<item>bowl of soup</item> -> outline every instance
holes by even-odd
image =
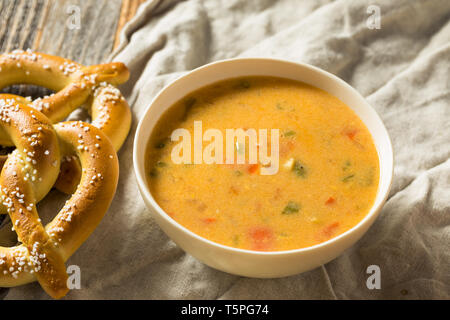
[[[374,110],[356,90],[335,76],[310,65],[266,58],[243,58],[215,62],[196,69],[169,84],[153,99],[139,123],[135,136],[133,160],[138,186],[150,213],[165,233],[185,251],[209,266],[228,273],[249,277],[270,278],[287,276],[313,269],[335,258],[361,238],[375,220],[389,193],[393,175],[393,152],[389,136],[381,120]]]

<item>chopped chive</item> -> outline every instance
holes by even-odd
[[[307,172],[306,168],[300,161],[296,160],[292,169],[297,175],[297,176],[305,178]]]
[[[291,130],[284,132],[283,136],[286,137],[292,136],[296,134],[296,132],[292,130]]]
[[[239,235],[234,235],[232,240],[233,242],[233,244],[234,246],[238,246],[240,241],[238,240],[240,240]]]
[[[155,148],[160,149],[161,149],[165,147],[165,143],[162,141],[158,142],[155,146]]]
[[[284,109],[279,102],[278,104],[277,102],[276,107],[278,110],[283,110]]]
[[[242,176],[243,174],[241,171],[237,170],[233,172],[236,174],[234,175],[238,176]]]
[[[289,201],[285,208],[283,209],[282,214],[290,214],[297,213],[300,209],[300,205],[297,203],[293,201]]]
[[[167,163],[160,161],[159,160],[156,164],[156,166],[162,168],[162,167],[166,167],[167,165]]]
[[[184,104],[187,109],[191,108],[196,102],[197,101],[196,98],[192,97],[190,97],[185,100]]]
[[[197,101],[196,98],[192,97],[188,97],[184,102],[185,109],[183,114],[181,118],[182,120],[186,120],[189,112],[194,105]]]
[[[238,88],[245,89],[251,88],[249,87],[251,86],[249,81],[247,80],[241,80],[238,85]]]
[[[152,169],[151,169],[149,173],[150,177],[157,177],[158,173],[158,171],[154,168]]]
[[[352,178],[356,175],[352,174],[350,175],[349,175],[343,178],[342,181],[343,182],[347,182],[352,179]]]
[[[344,164],[343,168],[342,166],[343,171],[346,171],[351,165],[351,163],[348,159]]]

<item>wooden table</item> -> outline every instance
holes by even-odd
[[[144,0],[0,0],[0,53],[9,52],[15,49],[28,49],[64,57],[86,65],[97,64],[103,62],[118,44],[118,35],[123,27],[135,14],[139,6]],[[35,98],[50,93],[47,89],[32,86],[18,85],[2,89],[0,92],[9,92]],[[6,295],[7,289],[0,288],[0,300]],[[0,215],[0,225],[5,217]]]
[[[76,61],[83,64],[94,64],[103,61],[118,43],[118,35],[127,21],[133,17],[139,6],[145,0],[0,0],[0,52],[7,52],[16,49],[29,49],[62,56]]]
[[[97,64],[103,62],[118,44],[119,34],[125,23],[133,17],[139,6],[145,0],[0,0],[0,53],[9,52],[15,49],[28,49],[64,57],[86,65]],[[26,96],[37,96],[47,94],[44,90],[20,86],[1,91],[16,93]]]

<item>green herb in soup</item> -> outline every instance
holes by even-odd
[[[300,82],[270,77],[247,77],[222,81],[197,90],[174,104],[159,120],[148,145],[146,165],[150,190],[158,204],[176,221],[196,234],[221,244],[244,249],[266,251],[288,250],[311,246],[335,237],[356,225],[368,212],[373,204],[377,192],[379,176],[378,156],[370,133],[353,111],[340,100],[324,91]],[[276,174],[266,175],[261,174],[266,165],[258,159],[257,163],[249,162],[249,145],[234,141],[231,146],[236,157],[243,156],[246,163],[218,164],[194,163],[193,157],[186,163],[176,164],[170,155],[178,142],[168,139],[175,129],[184,128],[194,137],[194,121],[202,121],[202,130],[215,129],[222,133],[224,138],[227,129],[241,128],[248,129],[279,129],[279,166]],[[211,142],[203,141],[202,150]],[[225,150],[226,139],[223,144]]]

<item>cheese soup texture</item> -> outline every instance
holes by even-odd
[[[323,242],[344,232],[356,225],[369,211],[376,197],[379,178],[379,166],[378,155],[369,131],[353,111],[340,100],[324,91],[300,82],[279,78],[258,76],[225,80],[197,90],[176,103],[162,116],[154,129],[147,148],[146,165],[150,190],[157,203],[173,219],[191,231],[207,239],[225,245],[248,250],[269,251],[289,250],[307,247]],[[225,152],[225,130],[238,128],[249,129],[279,129],[279,171],[272,175],[260,175],[262,163],[250,164],[199,164],[187,163],[175,164],[171,157],[172,148],[181,141],[171,141],[170,136],[175,129],[186,128],[194,138],[194,121],[202,121],[203,132],[211,128],[220,130],[223,134],[224,156]],[[245,152],[248,161],[248,139],[245,147],[236,143],[236,153]],[[203,149],[211,142],[203,141]]]

